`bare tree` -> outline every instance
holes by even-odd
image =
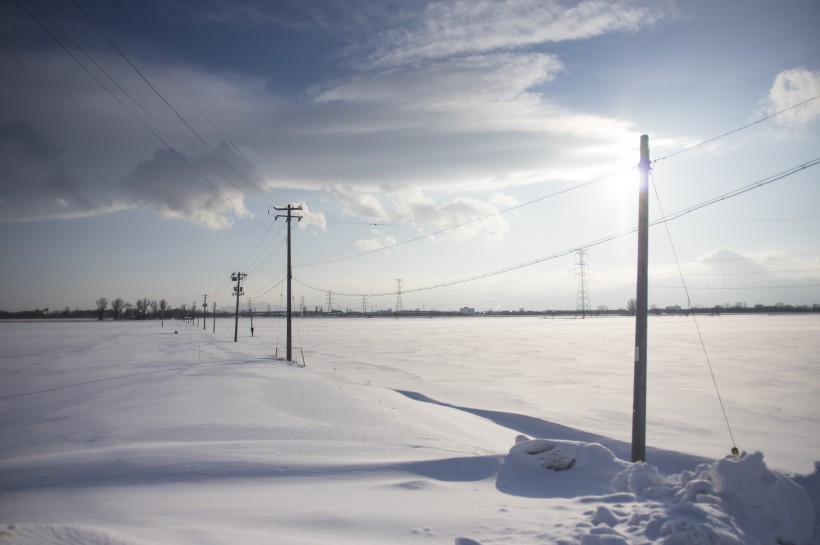
[[[111,301],[111,309],[113,313],[115,320],[118,320],[126,304],[122,298],[117,298]]]
[[[104,314],[106,309],[108,305],[108,300],[104,297],[100,297],[96,302],[97,307],[98,319],[100,321],[104,320]]]
[[[159,306],[157,300],[151,300],[149,304],[149,306],[152,312],[152,318],[156,319]]]
[[[135,306],[137,314],[137,319],[145,320],[147,317],[147,313],[151,305],[151,301],[147,298],[142,298],[137,300]]]
[[[634,315],[636,312],[636,307],[637,303],[635,299],[633,298],[627,301],[626,309],[629,316],[630,315]]]

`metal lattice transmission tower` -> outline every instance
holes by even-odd
[[[397,317],[400,316],[403,309],[402,306],[402,279],[396,279],[396,307],[395,312]]]
[[[592,316],[592,313],[588,289],[588,264],[586,260],[587,252],[585,248],[576,250],[577,261],[576,264],[576,276],[578,284],[578,289],[576,303],[576,317],[580,314],[583,320],[587,315]]]
[[[332,291],[328,291],[326,297],[327,305],[327,309],[328,313],[332,313],[333,311],[333,300]]]

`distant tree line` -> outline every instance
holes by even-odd
[[[106,320],[184,319],[194,312],[201,317],[202,307],[183,304],[172,308],[165,299],[157,300],[146,298],[139,299],[133,304],[118,297],[110,301],[102,296],[95,301],[96,308],[90,310],[70,309],[66,307],[61,311],[54,311],[47,308],[15,312],[0,311],[0,319],[18,319],[61,318]],[[820,312],[820,304],[798,305],[779,303],[772,305],[755,304],[750,306],[743,302],[714,305],[710,307],[700,306],[691,309],[674,306],[660,307],[651,304],[648,312],[652,315],[671,315],[739,313],[807,313]],[[321,306],[312,310],[305,308],[295,311],[295,315],[305,317],[331,316],[342,317],[415,317],[464,316],[465,312],[413,309],[404,309],[399,313],[389,309],[367,312],[355,311],[350,309],[325,311]],[[490,310],[470,312],[469,316],[577,316],[579,311],[566,309],[528,310],[522,307],[517,310]],[[630,299],[623,308],[613,309],[601,304],[594,310],[584,312],[588,316],[634,316],[636,308],[635,299]],[[258,316],[284,316],[282,311],[254,312]],[[217,316],[232,316],[233,312],[217,311]],[[241,314],[248,315],[244,309]]]

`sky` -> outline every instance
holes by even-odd
[[[820,35],[820,5],[815,1],[458,1],[424,2],[301,0],[297,2],[17,0],[0,5],[0,282],[0,310],[92,308],[97,297],[166,299],[173,307],[207,299],[226,309],[233,304],[231,273],[246,272],[242,304],[284,306],[286,222],[274,208],[301,204],[301,220],[292,222],[293,297],[296,305],[354,310],[421,309],[532,310],[577,308],[581,268],[591,307],[622,308],[635,293],[640,134],[648,134],[651,157],[649,303],[658,306],[820,304],[820,167]],[[585,266],[579,266],[578,248],[586,248]]]

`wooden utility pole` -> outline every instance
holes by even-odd
[[[216,306],[215,301],[212,302],[213,312],[212,320],[213,324],[213,329],[212,333],[216,334],[215,333],[215,326],[216,310]]]
[[[646,461],[646,406],[647,384],[647,310],[648,288],[648,180],[650,167],[648,135],[642,135],[640,141],[638,245],[636,315],[634,366],[632,445],[631,462]]]
[[[278,211],[286,211],[287,215],[276,215],[275,220],[281,217],[286,218],[287,224],[287,287],[286,328],[286,357],[287,361],[292,361],[292,332],[291,328],[292,312],[292,298],[291,281],[292,277],[291,254],[291,220],[296,217],[297,221],[301,221],[302,216],[292,216],[291,212],[297,210],[302,210],[302,205],[296,206],[289,204],[285,207],[273,207]]]
[[[206,328],[207,306],[208,308],[207,301],[207,294],[203,294],[203,305],[202,303],[203,311],[203,330],[207,329]]]
[[[240,273],[233,273],[231,276],[231,280],[237,283],[234,289],[234,294],[236,297],[235,324],[235,333],[234,342],[237,342],[238,338],[238,328],[239,306],[239,300],[240,296],[244,294],[243,289],[241,285],[241,282],[248,274],[239,272]]]
[[[250,328],[252,338],[254,336],[253,315],[252,303],[250,298],[249,297],[248,304],[248,310],[250,318]]]

